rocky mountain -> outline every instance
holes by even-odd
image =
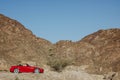
[[[46,65],[51,67],[57,70],[61,69],[69,65],[77,66],[82,68],[90,73],[106,73],[111,71],[118,72],[120,71],[120,28],[104,30],[100,30],[89,35],[85,37],[81,40],[76,42],[73,42],[69,40],[61,40],[58,42],[54,44],[53,44],[49,41],[42,38],[36,37],[31,31],[27,29],[21,24],[17,21],[9,18],[1,14],[0,15],[0,66],[3,70],[4,68],[7,69],[12,65],[13,65],[24,62],[25,63],[30,63],[42,66]]]
[[[110,29],[106,30],[100,30],[85,37],[81,40],[76,42],[68,41],[60,41],[55,44],[56,48],[55,49],[56,55],[57,53],[60,57],[61,56],[66,59],[66,58],[72,60],[72,64],[78,66],[83,66],[83,64],[85,68],[88,72],[93,73],[105,73],[111,71],[117,72],[120,71],[120,66],[119,68],[120,62],[120,29]]]
[[[15,64],[13,65],[24,62],[28,63],[28,62],[36,64],[35,62],[37,62],[37,64],[41,65],[46,63],[46,57],[45,59],[47,52],[48,54],[49,47],[53,46],[52,45],[51,42],[48,41],[42,38],[39,38],[34,35],[33,34],[30,30],[27,29],[21,24],[17,21],[9,18],[1,14],[0,15],[0,65],[2,68],[2,69],[7,67],[4,66],[10,67],[8,66]]]
[[[99,30],[99,31],[87,36],[81,40],[81,42],[85,42],[90,45],[91,45],[91,50],[92,48],[91,52],[93,52],[89,55],[93,56],[91,58],[94,64],[94,66],[95,64],[97,68],[98,67],[100,71],[104,72],[107,71],[105,72],[112,71],[120,71],[120,66],[119,68],[120,62],[120,35],[119,37],[120,33],[120,29],[111,29],[107,30]]]

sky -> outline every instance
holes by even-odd
[[[60,40],[67,40],[78,41],[85,37],[86,36],[95,32],[101,29],[120,28],[120,0],[0,0],[0,14],[4,14],[4,15],[16,20],[23,24],[26,28],[30,30],[38,37],[43,38],[52,42],[53,43],[55,43]]]

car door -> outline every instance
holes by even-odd
[[[25,67],[23,66],[18,66],[19,71],[21,72],[25,72]]]
[[[29,66],[25,66],[27,65],[23,66],[23,72],[30,72],[30,70]]]
[[[24,68],[24,72],[33,72],[34,68],[31,66],[29,66],[25,65]]]

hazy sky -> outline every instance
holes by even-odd
[[[46,39],[54,43],[60,40],[68,40],[77,41],[90,34],[100,29],[119,28],[120,28],[120,0],[0,0],[0,13],[5,15],[22,23],[26,28],[31,30],[36,36]]]

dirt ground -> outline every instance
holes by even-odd
[[[51,71],[47,71],[44,73],[39,74],[33,73],[19,73],[19,74],[7,72],[0,72],[0,80],[103,80],[103,76],[101,75],[95,75],[89,74],[83,71],[70,71],[66,70],[66,71],[58,73],[58,72]]]

